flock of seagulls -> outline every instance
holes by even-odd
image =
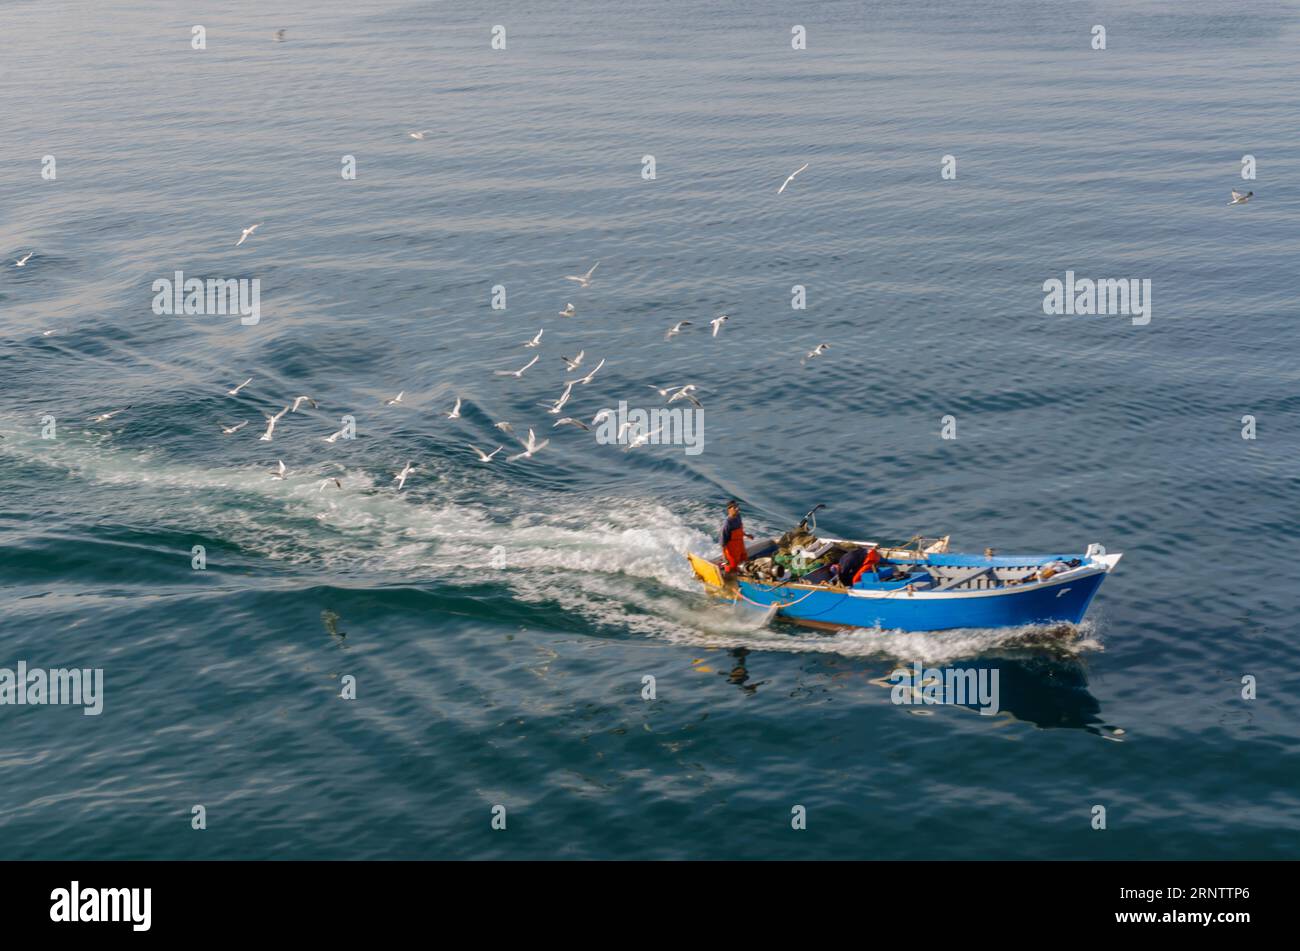
[[[264,442],[272,442],[278,423],[288,414],[297,414],[306,403],[313,409],[319,409],[318,401],[309,396],[300,394],[276,413],[265,415],[266,427],[259,439]],[[589,385],[606,362],[603,357],[584,377],[565,381],[563,393],[555,400],[540,403],[550,415],[558,416],[571,399],[575,386]],[[650,388],[670,404],[683,400],[702,409],[695,384],[679,384],[663,387],[651,384]],[[530,427],[526,439],[518,440],[523,450],[507,457],[507,461],[529,460],[549,445],[550,439],[538,440],[534,429]],[[604,408],[589,423],[568,414],[556,420],[551,428],[568,426],[588,433],[612,413]],[[591,288],[599,264],[599,259],[585,273],[565,275],[564,279],[576,284],[579,291]],[[540,361],[540,354],[536,354],[517,370],[495,370],[494,375],[519,380]],[[491,464],[504,447],[500,445],[488,452],[472,444],[466,444],[480,463]],[[400,493],[417,468],[410,460],[392,477]],[[660,430],[636,433],[623,447],[625,452],[647,444]],[[104,423],[132,409],[128,406],[86,417],[91,423]],[[694,325],[691,320],[679,320],[666,330],[664,340],[672,340]],[[580,349],[574,357],[562,356],[566,371],[572,373],[582,365],[586,356],[585,349]],[[730,318],[724,313],[708,321],[711,338],[717,338]],[[234,247],[242,246],[262,226],[261,221],[242,229]],[[820,357],[830,349],[828,343],[820,343],[804,355],[801,365]],[[458,396],[451,410],[440,415],[451,421],[462,419],[463,400]],[[787,177],[776,191],[781,195],[810,164],[804,163]],[[1254,195],[1253,190],[1243,193],[1233,189],[1229,205],[1246,204]],[[232,436],[249,425],[248,419],[231,425],[219,424],[223,435]],[[540,327],[536,335],[522,344],[524,348],[540,350],[545,329]],[[277,460],[277,466],[269,472],[273,480],[285,480],[289,471],[282,460]],[[251,376],[225,392],[229,397],[238,397],[253,380]],[[410,139],[422,141],[434,133],[432,129],[407,132]],[[349,426],[322,438],[328,444],[333,444],[348,432]],[[341,489],[342,481],[332,476],[322,480],[317,491],[324,491],[331,483]],[[509,421],[499,421],[494,424],[498,430],[513,437],[515,432]],[[383,402],[388,407],[402,406],[405,390]],[[576,317],[577,310],[571,301],[557,315],[567,318]],[[25,267],[36,252],[29,251],[13,262],[16,267]],[[633,425],[624,421],[617,435],[621,443]],[[284,42],[285,30],[279,30],[273,35],[276,42]],[[50,330],[43,333],[47,337],[58,331]]]

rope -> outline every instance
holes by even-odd
[[[736,594],[741,599],[756,606],[764,608],[769,608],[776,605],[779,610],[795,605],[805,600],[813,594],[818,593],[818,589],[810,591],[802,597],[790,602],[773,602],[766,604],[754,601],[746,597],[741,589],[737,586]]]

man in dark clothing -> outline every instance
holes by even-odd
[[[851,550],[842,557],[837,565],[831,566],[831,578],[846,587],[854,585],[866,574],[880,571],[879,567],[883,562],[878,548],[865,548],[859,547]],[[893,569],[886,569],[878,576],[883,577],[887,573],[892,573]]]
[[[723,552],[726,572],[734,572],[739,565],[748,559],[744,538],[754,537],[744,532],[739,502],[733,499],[727,504],[727,517],[723,523],[720,535],[720,542]]]
[[[855,547],[842,556],[837,564],[830,566],[832,580],[837,580],[846,587],[852,584],[856,575],[861,568],[867,556],[867,548]]]

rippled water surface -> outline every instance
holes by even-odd
[[[1297,4],[1188,2],[564,3],[91,3],[0,1],[0,666],[103,668],[105,710],[0,706],[0,857],[1297,858],[1297,569],[1283,557],[1297,533],[1297,228]],[[816,632],[757,622],[705,597],[681,555],[711,550],[724,499],[745,499],[750,530],[779,531],[817,501],[831,532],[887,540],[946,533],[963,550],[1080,551],[1093,540],[1126,554],[1080,631]],[[606,364],[564,409],[588,421],[603,406],[657,406],[649,387],[694,382],[706,411],[704,452],[652,445],[624,453],[548,416],[575,350]],[[1002,713],[893,705],[886,677],[912,661],[999,671]],[[1066,274],[1151,279],[1152,321],[1043,314],[1043,281]],[[261,319],[154,314],[152,282],[175,273],[261,281]],[[501,419],[551,438],[536,458],[506,462]],[[302,393],[318,401],[280,419],[271,443],[257,439],[268,416]],[[351,414],[358,438],[324,443]],[[563,280],[601,261],[590,288]],[[808,50],[791,50],[791,25],[807,26]],[[1249,205],[1227,207],[1232,187],[1256,191]],[[1107,26],[1107,50],[1089,49],[1093,24]],[[808,830],[790,829],[791,806],[807,807]],[[400,493],[392,477],[409,459],[417,467]],[[1244,675],[1258,678],[1258,700],[1240,699]],[[206,806],[208,829],[190,829],[193,805]],[[1240,179],[1244,154],[1256,156],[1258,179]],[[791,309],[792,285],[807,287],[807,309]],[[495,804],[509,815],[505,833],[488,825]],[[957,179],[940,178],[942,156],[956,156]],[[469,450],[503,443],[487,466]]]

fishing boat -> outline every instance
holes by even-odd
[[[1107,554],[1103,546],[1092,543],[1082,554],[1000,555],[988,550],[983,555],[948,552],[948,539],[917,539],[903,547],[884,547],[874,542],[818,537],[815,533],[814,509],[795,529],[782,536],[758,542],[735,572],[725,572],[723,562],[687,554],[695,574],[711,592],[725,599],[806,626],[838,630],[844,627],[912,631],[1081,623],[1104,578],[1120,563],[1121,553]],[[836,578],[831,566],[854,547],[878,551],[880,561],[856,580]]]

